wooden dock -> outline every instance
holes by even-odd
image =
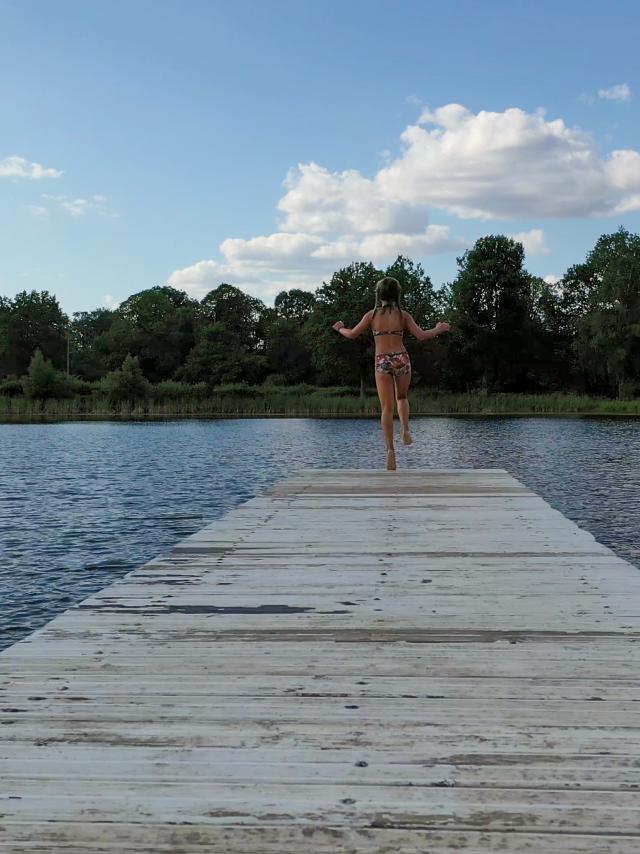
[[[413,470],[398,472],[305,470],[291,477],[60,616],[0,655],[0,852],[279,854],[506,852],[513,854],[637,854],[640,850],[640,573],[502,470]]]

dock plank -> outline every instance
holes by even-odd
[[[0,850],[10,852],[172,852],[245,854],[406,852],[629,854],[640,850],[640,573],[503,470],[413,470],[405,472],[301,470],[60,616],[0,654]]]

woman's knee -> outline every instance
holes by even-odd
[[[407,391],[401,392],[403,391],[398,391],[396,395],[397,402],[398,401],[406,400],[408,392]]]

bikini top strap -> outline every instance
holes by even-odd
[[[373,336],[388,334],[392,334],[403,335],[405,328],[405,320],[403,312],[401,308],[396,304],[396,307],[400,313],[402,326],[401,330],[381,330],[375,331],[372,326],[371,328]],[[370,323],[372,322],[375,315],[376,309],[375,307]]]

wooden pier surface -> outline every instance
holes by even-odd
[[[640,850],[640,573],[503,471],[497,470],[301,471],[70,610],[0,655],[0,852],[279,854],[502,852],[538,854],[637,854]]]

